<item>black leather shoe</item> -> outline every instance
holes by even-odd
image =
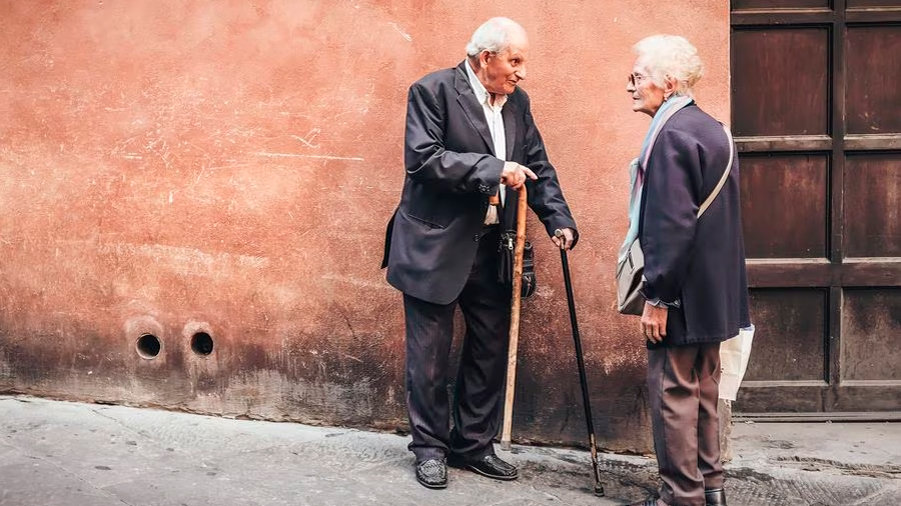
[[[453,457],[448,461],[450,466],[469,470],[490,478],[499,480],[508,481],[518,479],[518,471],[516,467],[506,462],[493,454],[489,454],[479,459],[465,461],[458,457]]]
[[[425,487],[432,489],[443,489],[447,487],[447,472],[445,459],[427,459],[416,463],[416,477],[418,482]]]
[[[727,506],[725,494],[723,489],[711,489],[709,490],[705,490],[705,500],[706,506]]]

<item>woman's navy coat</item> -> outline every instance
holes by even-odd
[[[675,113],[662,128],[653,147],[646,170],[639,227],[639,238],[645,258],[645,274],[647,281],[642,293],[649,299],[658,298],[667,303],[679,302],[679,308],[670,307],[663,346],[723,341],[738,334],[739,328],[749,326],[748,295],[740,206],[740,183],[737,153],[734,158],[730,174],[720,193],[701,217],[697,218],[699,207],[717,185],[729,160],[731,144],[720,123],[693,104]]]

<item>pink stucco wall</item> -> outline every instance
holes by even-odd
[[[410,0],[92,1],[0,2],[0,238],[0,390],[236,416],[382,428],[404,426],[403,329],[401,298],[379,271],[384,226],[398,200],[403,177],[402,140],[407,86],[426,72],[458,63],[471,31],[488,16],[505,14],[521,22],[531,35],[532,54],[524,87],[584,238],[570,256],[600,444],[608,449],[648,451],[647,405],[642,392],[645,352],[634,321],[613,311],[613,258],[626,226],[626,162],[635,155],[649,118],[631,112],[623,84],[633,62],[632,43],[657,31],[684,34],[698,46],[709,70],[698,91],[700,105],[724,121],[728,114],[728,3],[721,0],[654,2],[435,1]],[[523,306],[514,439],[576,443],[584,440],[584,424],[559,259],[532,216],[530,237],[537,245],[539,292]],[[160,338],[161,351],[153,360],[139,357],[134,341],[147,332]],[[190,341],[195,332],[207,332],[215,344],[210,356],[192,352]]]

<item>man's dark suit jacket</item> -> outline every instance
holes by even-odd
[[[406,175],[400,203],[387,228],[383,267],[388,266],[387,281],[405,294],[436,304],[449,304],[457,298],[466,283],[477,249],[490,196],[497,192],[504,161],[494,156],[493,144],[482,106],[477,101],[469,83],[464,61],[458,67],[437,71],[427,75],[412,85],[408,94],[404,158]],[[518,87],[507,99],[502,111],[506,136],[507,160],[518,162],[536,173],[538,180],[527,183],[529,205],[541,220],[550,236],[557,228],[576,227],[559,185],[555,170],[548,160],[543,141],[531,115],[529,97]],[[507,188],[502,218],[504,229],[515,229],[515,210],[518,193]]]
[[[681,308],[670,308],[667,324],[667,334],[661,346],[723,341],[738,334],[738,329],[749,325],[748,298],[740,205],[740,185],[737,153],[733,159],[730,174],[720,193],[702,216],[697,218],[698,209],[717,185],[728,163],[731,146],[721,124],[693,104],[674,114],[661,129],[649,158],[642,197],[642,213],[639,224],[639,238],[644,255],[646,284],[642,292],[649,299],[658,298],[665,302],[681,301]]]

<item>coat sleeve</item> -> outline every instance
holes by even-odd
[[[642,207],[642,226],[640,236],[645,263],[644,273],[647,281],[642,291],[648,300],[658,299],[671,304],[681,297],[682,289],[694,250],[701,179],[700,159],[698,142],[689,134],[673,130],[666,130],[657,138],[647,169]]]
[[[570,228],[574,231],[573,248],[578,241],[579,235],[576,225],[564,196],[554,167],[549,161],[543,140],[531,113],[529,99],[525,97],[524,115],[525,137],[525,165],[535,173],[538,179],[534,181],[527,181],[528,199],[529,205],[538,216],[546,228],[548,235],[553,236],[555,229]]]
[[[415,181],[431,187],[436,190],[455,193],[479,192],[488,195],[496,193],[504,165],[504,161],[485,153],[461,153],[448,150],[445,146],[447,106],[439,101],[428,87],[419,82],[410,87],[408,95],[405,141],[405,165],[407,175]]]

